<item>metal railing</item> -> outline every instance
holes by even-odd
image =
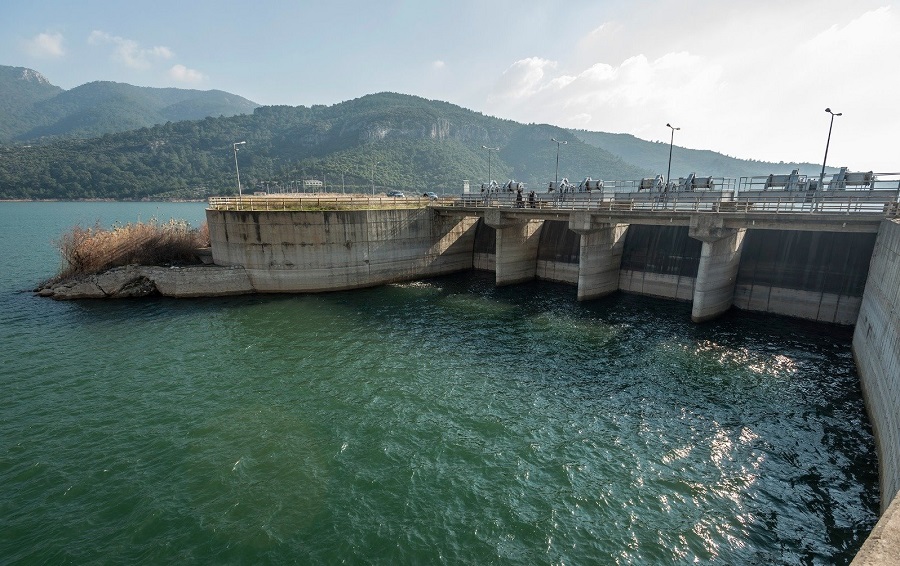
[[[215,210],[279,211],[328,210],[404,209],[421,208],[444,201],[449,203],[453,198],[441,197],[437,200],[425,197],[402,197],[345,195],[279,194],[277,195],[258,195],[234,197],[209,197],[209,208]]]
[[[612,211],[664,211],[732,213],[769,213],[876,214],[889,217],[898,217],[898,190],[883,190],[861,191],[841,190],[843,191],[816,192],[762,191],[735,195],[731,191],[715,192],[711,191],[662,193],[622,193],[603,195],[572,194],[551,196],[545,193],[535,197],[533,201],[526,198],[520,201],[507,195],[492,195],[484,197],[476,195],[464,195],[449,202],[443,202],[440,206],[453,207],[519,209],[556,211],[575,210]]]
[[[579,210],[608,211],[661,211],[736,213],[774,213],[873,214],[897,218],[900,199],[900,173],[894,179],[878,176],[875,181],[889,185],[862,189],[849,189],[818,191],[774,190],[706,190],[663,192],[612,190],[638,186],[639,180],[606,184],[602,191],[583,192],[524,194],[519,199],[515,193],[491,192],[439,198],[308,194],[257,195],[236,197],[210,197],[209,208],[215,210],[278,211],[333,210],[409,209],[430,206],[449,208],[493,208],[556,211]],[[755,184],[747,182],[741,186],[757,188]]]

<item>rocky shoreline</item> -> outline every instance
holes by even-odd
[[[104,272],[60,281],[50,281],[33,290],[38,296],[61,300],[138,298],[154,296],[177,297],[198,297],[248,294],[256,292],[245,269],[241,267],[224,267],[212,265],[178,266],[169,267],[130,265],[108,270]]]

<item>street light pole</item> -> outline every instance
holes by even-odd
[[[560,144],[567,144],[567,141],[559,141],[554,138],[550,139],[557,144],[556,165],[556,179],[555,186],[558,190],[558,180],[559,158],[559,150]]]
[[[489,162],[489,166],[488,185],[490,188],[492,182],[491,175],[491,151],[499,151],[500,147],[488,147],[482,144],[482,148],[488,151]]]
[[[234,156],[235,160],[235,164],[237,180],[237,185],[239,193],[239,198],[242,197],[242,193],[240,181],[238,162],[237,155],[238,150],[238,146],[246,144],[246,141],[239,142],[233,143]]]
[[[674,130],[680,130],[680,127],[673,127],[669,122],[665,125],[671,129],[670,144],[670,149],[668,162],[667,173],[665,181],[666,186],[668,187],[670,183],[670,175],[671,169],[672,153],[674,138]]]
[[[829,107],[824,110],[830,114],[831,114],[830,124],[829,129],[822,169],[820,175],[818,190],[824,190],[823,181],[824,179],[825,165],[827,161],[827,157],[830,141],[834,119],[835,116],[841,116],[843,113],[834,113]]]

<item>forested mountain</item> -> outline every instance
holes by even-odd
[[[40,120],[40,114],[34,109],[35,105],[52,98],[64,92],[62,88],[50,84],[45,77],[36,71],[20,67],[0,66],[0,141],[7,141],[12,139],[20,132],[25,131]]]
[[[189,121],[173,121],[89,139],[65,139],[49,143],[0,145],[0,199],[70,199],[93,198],[130,199],[197,198],[236,193],[234,142],[247,141],[237,153],[244,192],[297,190],[302,180],[321,180],[329,191],[366,192],[399,189],[416,193],[428,191],[459,193],[466,179],[474,189],[488,180],[488,152],[483,146],[501,148],[491,153],[491,176],[502,183],[511,178],[525,182],[532,189],[542,190],[555,178],[557,145],[551,138],[568,141],[559,152],[559,177],[576,182],[586,177],[608,180],[631,180],[666,172],[668,144],[648,142],[627,135],[565,130],[551,125],[526,124],[490,117],[444,102],[393,93],[379,93],[333,105],[259,107],[249,114]],[[701,175],[736,177],[743,175],[787,172],[796,165],[742,161],[719,154],[675,148],[672,177],[693,171]],[[108,99],[112,105],[121,100],[116,94]]]
[[[241,97],[221,91],[204,91],[184,89],[139,87],[127,84],[102,81],[88,83],[67,91],[52,85],[37,71],[19,67],[0,66],[0,142],[34,142],[65,138],[90,138],[113,132],[121,132],[171,121],[194,120],[210,116],[230,116],[249,113],[259,105]]]
[[[675,146],[672,153],[672,170],[671,175],[673,179],[693,172],[700,176],[725,177],[739,179],[740,177],[790,173],[794,169],[799,169],[801,174],[814,175],[820,171],[821,164],[790,162],[774,163],[734,158],[713,151],[688,149]],[[670,143],[645,141],[629,134],[618,134],[577,130],[571,130],[572,134],[588,144],[614,153],[627,163],[640,165],[653,170],[657,174],[665,175],[668,167]],[[835,171],[829,167],[827,171]]]
[[[321,179],[333,190],[370,192],[373,179],[380,192],[389,188],[419,191],[460,192],[464,178],[476,186],[488,179],[488,153],[482,145],[502,148],[492,154],[492,177],[502,182],[512,177],[539,189],[555,177],[556,145],[549,138],[569,140],[560,153],[560,175],[574,180],[590,175],[596,178],[639,178],[649,171],[626,163],[608,152],[583,143],[564,129],[546,125],[526,125],[490,117],[444,102],[385,92],[330,106],[297,107],[277,106],[256,108],[253,114],[169,123],[85,140],[70,140],[27,146],[17,144],[0,147],[0,198],[196,198],[236,192],[233,142],[246,141],[238,156],[244,190],[286,188],[303,179]]]

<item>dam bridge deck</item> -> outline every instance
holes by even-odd
[[[589,215],[595,223],[689,226],[698,215],[718,218],[720,224],[727,228],[787,229],[799,230],[862,232],[876,233],[882,219],[900,217],[900,207],[897,190],[851,190],[819,192],[745,192],[736,197],[731,191],[668,193],[621,193],[610,195],[594,195],[580,193],[551,196],[544,194],[532,200],[518,200],[510,194],[468,195],[440,205],[442,214],[485,216],[488,210],[500,210],[504,217],[541,220],[566,220],[575,212]]]
[[[282,211],[308,210],[370,210],[430,207],[445,216],[471,216],[528,220],[566,220],[576,217],[600,224],[632,224],[690,226],[703,218],[723,228],[781,229],[811,231],[876,232],[883,218],[900,218],[900,189],[871,189],[865,190],[797,191],[724,191],[593,193],[544,193],[520,200],[512,193],[466,194],[435,199],[420,197],[391,197],[327,194],[283,194],[209,198],[209,208],[213,210]]]

